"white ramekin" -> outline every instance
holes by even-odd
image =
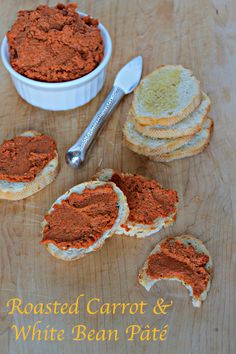
[[[1,49],[1,56],[4,65],[10,74],[13,82],[17,91],[22,98],[32,105],[43,109],[55,111],[74,109],[74,108],[82,106],[92,100],[99,92],[102,88],[106,77],[106,70],[112,51],[112,42],[109,34],[105,27],[99,22],[99,26],[104,43],[104,58],[97,68],[90,73],[81,78],[70,81],[58,83],[51,83],[36,81],[23,76],[15,71],[10,64],[10,55],[8,49],[7,38],[5,36],[2,42]],[[82,17],[86,15],[83,13],[79,12]]]

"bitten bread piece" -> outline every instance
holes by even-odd
[[[159,138],[166,138],[168,139],[173,138],[177,138],[194,134],[201,130],[202,127],[207,118],[207,116],[210,110],[211,103],[209,98],[206,94],[202,92],[202,100],[198,108],[181,121],[169,127],[165,127],[160,125],[148,126],[144,126],[140,124],[136,121],[134,115],[134,121],[135,129],[143,135],[154,139]]]
[[[27,182],[23,182],[11,181],[0,179],[0,199],[15,200],[20,200],[28,197],[36,193],[41,190],[49,184],[55,179],[59,171],[58,154],[56,150],[54,152],[54,158],[49,161],[43,168],[40,172],[36,174],[35,178],[31,181]],[[43,135],[36,131],[26,131],[19,136],[28,137],[35,137]]]
[[[150,180],[142,176],[134,175],[127,173],[120,173],[110,169],[103,169],[93,177],[101,181],[110,181],[116,184],[123,192],[126,197],[130,211],[127,221],[119,226],[116,231],[116,234],[124,234],[128,236],[135,236],[138,238],[146,237],[158,232],[164,227],[166,227],[174,222],[176,218],[178,199],[177,193],[173,190],[167,190],[161,187],[161,185],[155,180]]]
[[[143,79],[135,91],[132,104],[136,119],[140,124],[147,125],[158,125],[169,126],[175,124],[185,118],[198,107],[201,101],[201,95],[199,82],[195,78],[190,70],[186,69],[180,65],[162,65]]]
[[[169,162],[175,160],[193,156],[198,154],[202,152],[208,146],[214,125],[213,119],[209,118],[208,117],[206,121],[203,125],[203,126],[202,130],[192,137],[192,139],[188,142],[183,145],[179,148],[171,152],[164,154],[153,156],[150,157],[151,160],[161,162]]]
[[[210,290],[211,282],[213,271],[213,266],[211,257],[208,251],[202,242],[198,239],[189,235],[184,235],[176,237],[169,237],[164,239],[158,243],[149,256],[142,269],[140,270],[138,278],[141,285],[143,285],[148,292],[155,283],[163,279],[180,281],[189,291],[190,295],[192,298],[192,303],[194,307],[200,307],[202,302],[206,299],[208,291]]]
[[[121,224],[125,223],[129,214],[129,210],[126,198],[123,193],[114,183],[94,181],[90,181],[75,186],[55,201],[45,217],[42,226],[42,232],[43,238],[41,243],[45,245],[49,253],[57,258],[66,261],[73,261],[78,259],[93,251],[95,251],[102,247],[106,239],[112,236],[120,226]]]
[[[187,142],[191,140],[192,136],[186,136],[173,139],[155,139],[145,136],[137,131],[136,131],[132,117],[129,115],[125,123],[123,131],[124,135],[124,141],[128,148],[133,151],[141,155],[147,156],[151,156],[159,154],[163,154],[174,150],[182,146]]]

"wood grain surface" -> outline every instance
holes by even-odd
[[[0,201],[0,299],[1,303],[0,326],[0,353],[5,354],[60,353],[123,354],[127,353],[234,354],[236,349],[236,246],[235,223],[236,201],[236,138],[236,99],[236,2],[221,0],[144,0],[80,0],[78,9],[99,18],[109,30],[113,41],[113,52],[104,89],[89,105],[72,111],[58,113],[40,110],[29,105],[18,96],[4,67],[0,65],[0,117],[1,121],[0,142],[27,129],[35,129],[52,135],[58,142],[61,170],[56,181],[39,193],[25,200],[17,202]],[[76,171],[69,168],[64,161],[65,151],[76,139],[88,123],[108,92],[116,73],[122,65],[137,54],[143,54],[145,75],[161,64],[182,64],[193,71],[212,100],[212,116],[215,121],[215,129],[210,146],[199,156],[167,164],[151,162],[127,150],[122,143],[122,128],[132,97],[126,97],[114,114],[98,139],[85,165]],[[54,259],[40,244],[40,224],[44,215],[54,200],[72,186],[88,179],[100,168],[107,167],[159,179],[164,186],[176,189],[181,200],[176,225],[148,239],[138,240],[125,237],[115,237],[107,241],[102,249],[77,262],[67,263]],[[213,257],[215,269],[213,284],[208,298],[201,309],[194,309],[185,288],[175,283],[163,282],[148,292],[136,282],[138,270],[159,238],[168,235],[177,235],[183,233],[190,233],[200,238],[206,245]],[[85,294],[85,300],[98,296],[105,302],[136,302],[143,300],[153,305],[160,296],[174,303],[167,316],[158,318],[149,313],[145,315],[89,316],[83,308],[77,316],[7,315],[6,301],[13,297],[20,297],[26,302],[49,302],[56,299],[61,302],[73,302],[79,294]],[[79,322],[84,323],[90,328],[117,328],[123,333],[128,324],[137,323],[143,328],[147,324],[159,327],[169,323],[168,339],[163,342],[128,342],[124,336],[117,342],[73,342],[70,337],[61,342],[16,341],[10,326],[14,323],[27,326],[38,320],[68,330]],[[33,9],[44,0],[1,0],[0,34],[2,38],[15,19],[19,9]],[[48,1],[49,5],[54,5],[56,1]]]

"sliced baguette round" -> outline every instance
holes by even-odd
[[[0,199],[15,200],[19,200],[24,199],[36,193],[44,188],[53,181],[56,177],[59,171],[59,165],[58,154],[55,149],[55,156],[53,160],[49,161],[47,165],[43,169],[40,173],[38,173],[33,181],[29,182],[12,182],[0,180]],[[26,131],[19,136],[25,136],[30,137],[39,136],[43,134],[36,131]]]
[[[157,125],[169,126],[177,123],[185,118],[198,107],[201,101],[201,94],[199,81],[194,77],[191,71],[180,65],[162,65],[153,72],[144,78],[136,89],[134,95],[132,103],[133,110],[137,121],[143,125]]]
[[[69,197],[73,193],[82,194],[85,189],[95,189],[99,186],[103,186],[108,184],[111,185],[118,198],[118,215],[116,220],[113,226],[109,230],[105,231],[103,235],[93,244],[87,248],[71,248],[64,250],[60,249],[54,244],[50,242],[45,244],[46,248],[50,254],[59,259],[66,261],[73,261],[79,259],[83,257],[87,254],[91,252],[95,251],[102,247],[106,239],[112,236],[120,226],[121,224],[125,223],[127,219],[129,214],[129,210],[126,198],[122,191],[113,183],[109,182],[91,181],[82,183],[73,187],[68,191],[57,199],[53,204],[47,213],[50,214],[54,210],[54,206],[61,203],[61,202]],[[48,224],[45,218],[42,224],[42,236],[44,229]]]
[[[140,133],[136,130],[132,116],[129,114],[124,126],[123,132],[124,136],[124,141],[128,148],[133,151],[141,155],[147,156],[151,156],[159,154],[163,154],[174,150],[182,146],[187,142],[191,140],[192,136],[186,136],[173,139],[155,139],[147,137]]]
[[[169,278],[160,278],[154,279],[150,277],[147,273],[148,265],[148,258],[145,263],[143,267],[140,271],[138,277],[139,283],[145,287],[148,292],[153,285],[159,281],[164,279],[169,280],[173,280],[181,282],[189,291],[190,296],[192,297],[192,303],[194,307],[200,307],[202,302],[205,300],[210,289],[213,272],[213,264],[212,259],[208,251],[202,241],[190,235],[182,235],[173,238],[177,240],[186,245],[191,245],[197,252],[202,253],[209,256],[209,262],[205,265],[205,269],[208,273],[210,275],[209,280],[204,291],[203,291],[199,297],[193,296],[193,291],[191,286],[185,283],[177,277]],[[157,244],[149,256],[157,253],[161,251],[160,247],[162,243],[166,241],[167,237]]]
[[[171,161],[184,158],[194,156],[200,153],[205,150],[205,149],[208,145],[209,144],[214,125],[214,123],[212,119],[208,117],[206,121],[203,125],[202,130],[194,135],[191,140],[183,145],[179,148],[175,150],[168,153],[149,157],[151,160],[159,162],[171,162]]]
[[[136,130],[145,136],[155,139],[160,138],[164,138],[168,139],[175,138],[192,135],[200,131],[203,125],[207,118],[208,114],[210,110],[211,104],[209,97],[202,91],[202,100],[200,104],[196,110],[189,114],[186,118],[179,122],[169,127],[165,127],[160,125],[148,126],[144,126],[140,124],[135,120],[135,116],[133,114],[134,121],[134,125]]]
[[[133,237],[134,236],[138,238],[142,238],[150,236],[160,231],[163,227],[165,228],[171,224],[176,220],[177,205],[176,203],[176,208],[174,213],[169,215],[164,218],[160,217],[155,219],[155,221],[150,225],[138,223],[133,222],[127,219],[126,223],[120,224],[115,233],[119,235],[125,234],[124,235]],[[115,172],[113,169],[104,169],[95,174],[94,179],[101,181],[111,181],[112,177]],[[132,174],[126,173],[119,173],[120,175],[127,176],[133,176]]]

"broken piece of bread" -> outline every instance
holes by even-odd
[[[183,235],[175,237],[168,237],[159,242],[153,250],[146,261],[138,276],[139,282],[142,285],[149,291],[154,284],[163,279],[180,281],[189,291],[190,295],[192,298],[192,303],[194,307],[200,307],[202,302],[205,300],[210,289],[213,270],[212,258],[203,243],[198,239],[189,235]]]

